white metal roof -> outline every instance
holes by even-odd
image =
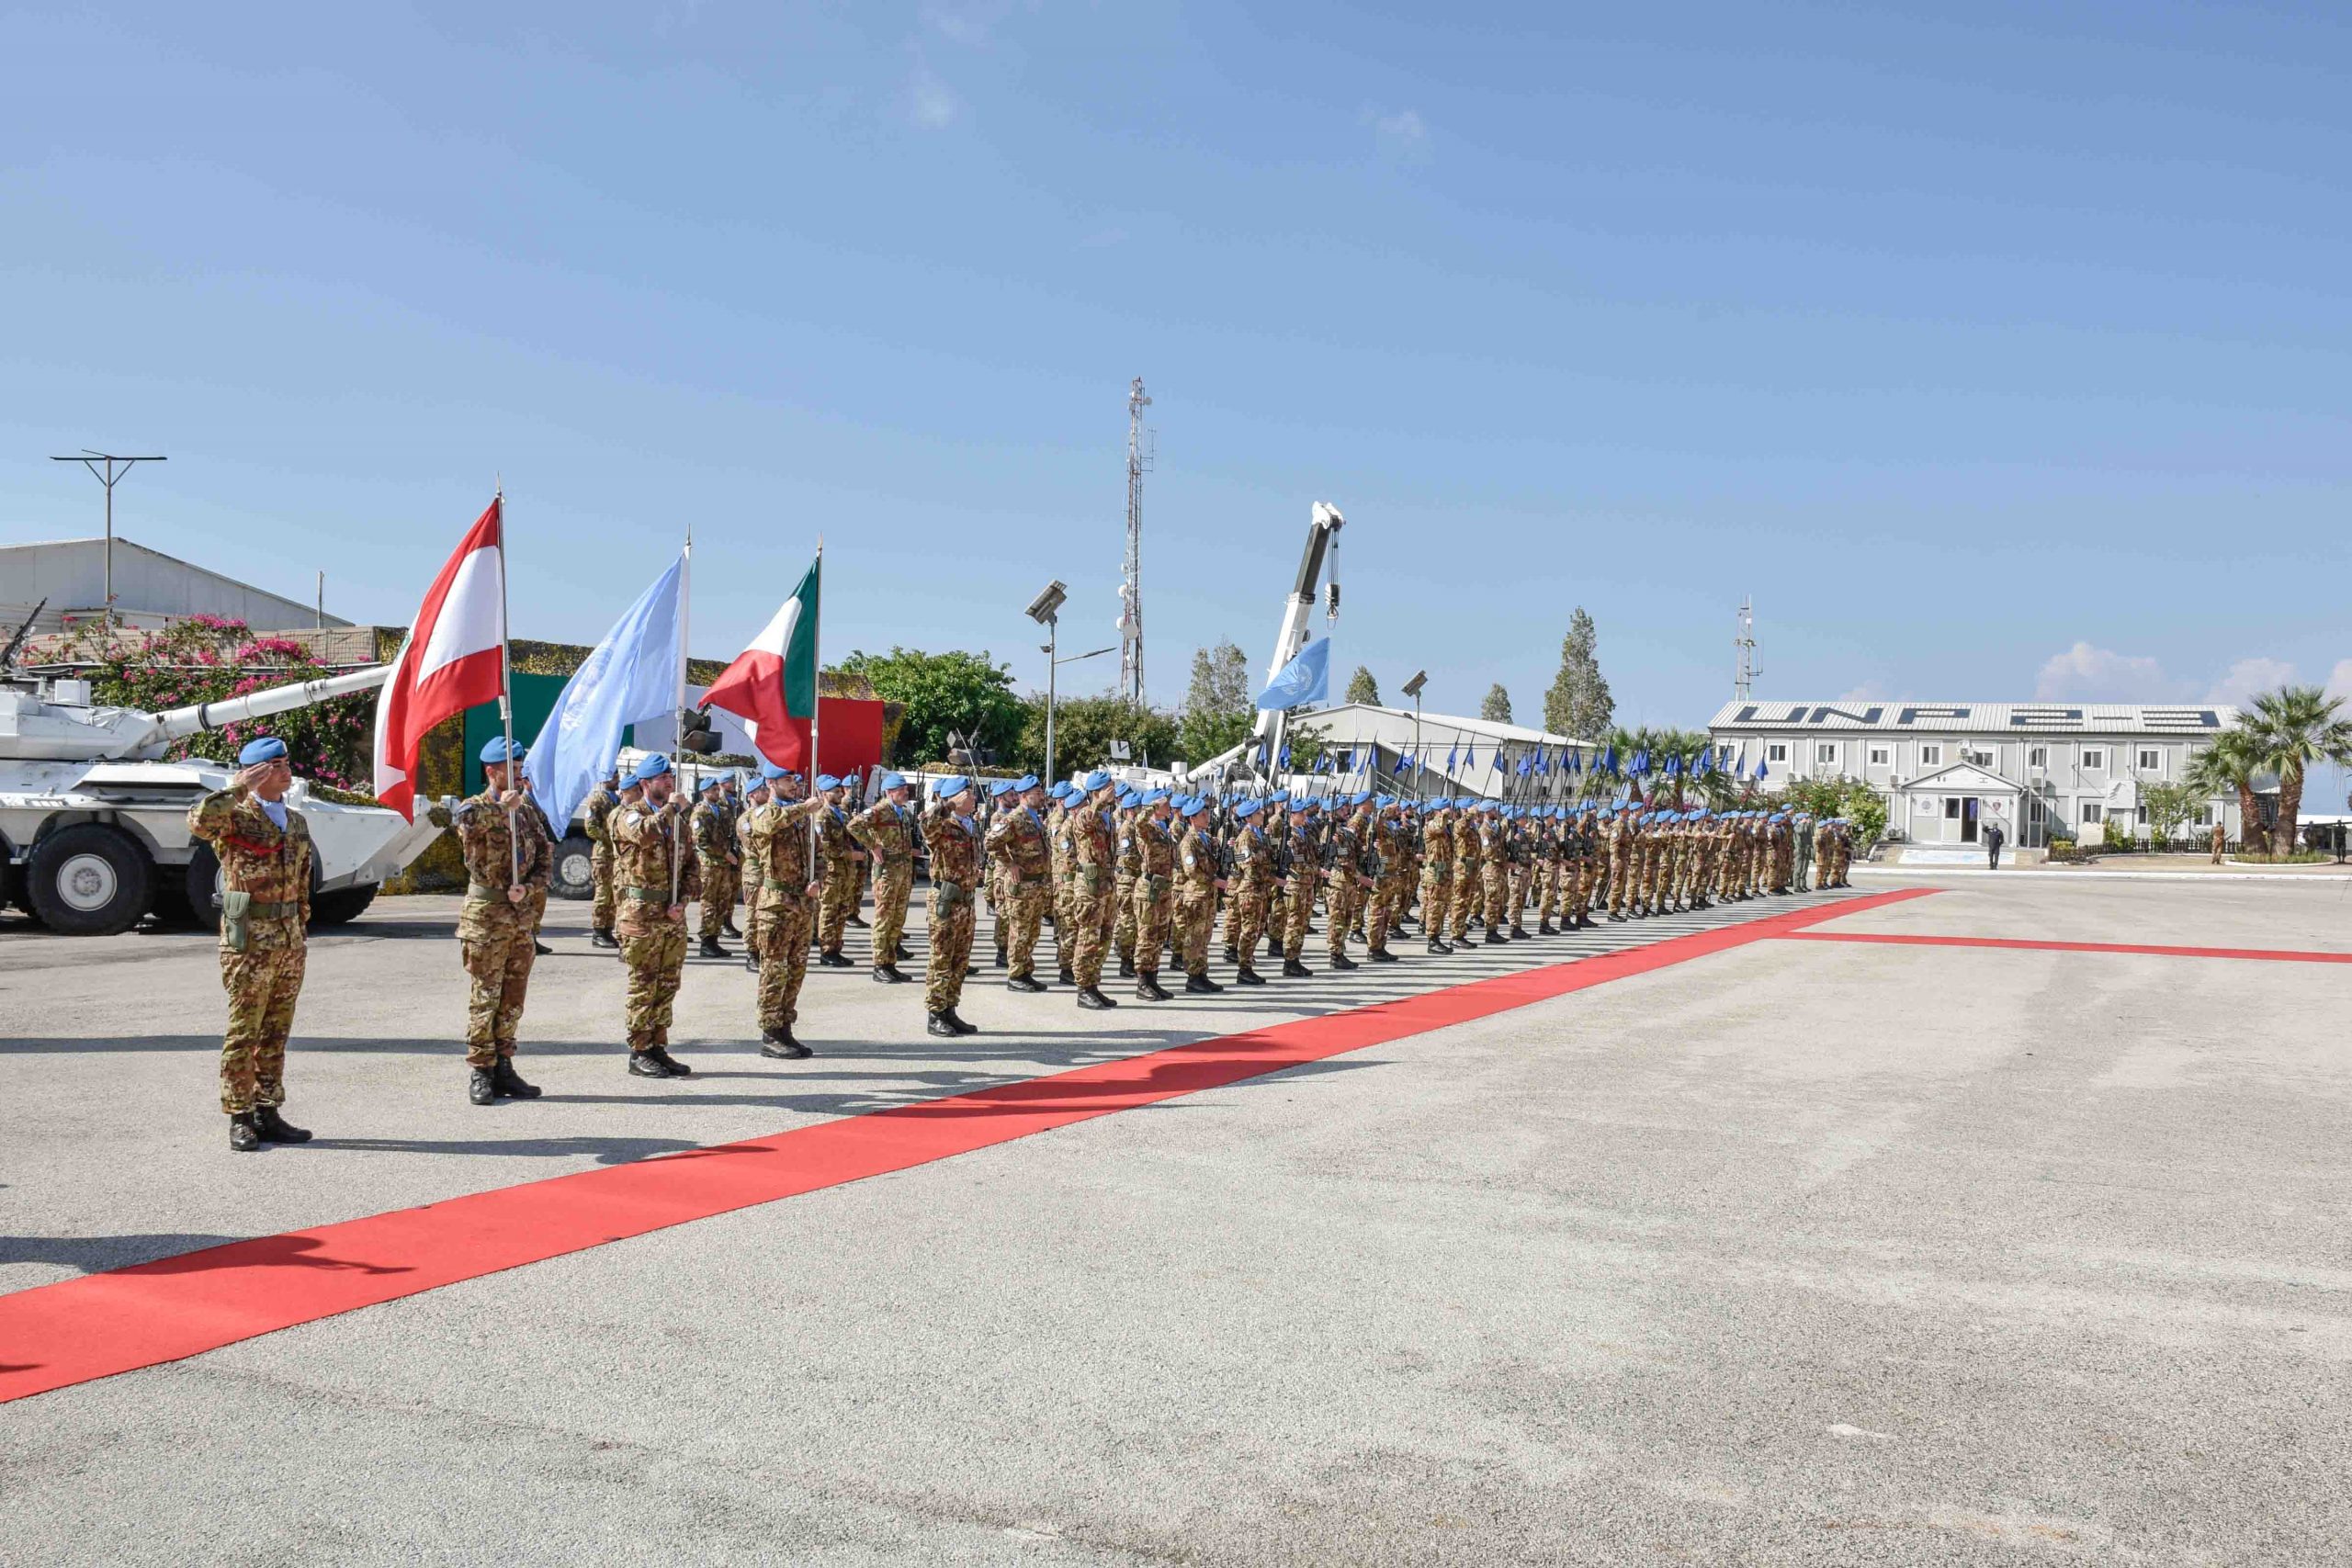
[[[1735,699],[1720,708],[1709,723],[1710,731],[1813,730],[1934,734],[2068,734],[2209,737],[2233,727],[2238,716],[2234,706],[2210,704],[1938,703],[1883,701],[1781,702]]]

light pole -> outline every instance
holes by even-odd
[[[1044,776],[1049,784],[1055,779],[1055,709],[1057,634],[1057,611],[1067,599],[1067,584],[1054,579],[1032,602],[1025,611],[1029,617],[1048,628],[1049,640],[1044,650],[1048,653],[1048,687],[1046,726]]]
[[[1420,722],[1422,693],[1426,683],[1427,671],[1419,670],[1401,688],[1404,694],[1411,697],[1415,704],[1413,738],[1414,793],[1417,803],[1422,796],[1423,789],[1422,766],[1420,751],[1421,727]]]
[[[169,460],[162,456],[122,456],[99,453],[84,448],[84,456],[51,457],[52,461],[80,461],[105,488],[104,605],[107,626],[112,630],[115,598],[112,573],[112,491],[115,485],[139,462]],[[97,466],[101,461],[106,465],[103,473]],[[117,464],[122,465],[119,473]]]

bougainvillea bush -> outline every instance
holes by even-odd
[[[96,703],[158,712],[331,675],[299,641],[255,635],[243,621],[201,615],[173,622],[162,630],[141,630],[88,623],[73,630],[43,662],[71,665],[92,682]],[[199,757],[232,764],[240,747],[259,734],[274,735],[286,742],[295,773],[347,798],[368,798],[376,695],[368,691],[191,736],[172,746],[170,758]]]

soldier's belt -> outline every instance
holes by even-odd
[[[497,901],[504,899],[507,889],[476,883],[469,883],[466,897],[469,899],[477,899]]]
[[[625,897],[639,901],[667,906],[673,901],[670,889],[632,886],[620,890]]]
[[[300,916],[300,905],[291,902],[268,903],[254,901],[248,905],[245,911],[246,919],[250,920],[289,919]]]

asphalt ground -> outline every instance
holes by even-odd
[[[2352,964],[1769,939],[1364,1051],[449,1286],[152,1368],[0,1405],[0,1561],[17,1562],[2341,1562],[2352,1559],[2352,1245],[2346,1242]],[[67,942],[0,922],[0,1008],[16,1082],[0,1203],[0,1291],[560,1174],[854,1116],[1808,905],[1808,897],[1491,949],[1215,998],[1093,1014],[973,981],[970,1041],[924,1037],[917,990],[813,970],[800,1031],[823,1055],[794,1065],[755,1055],[751,977],[738,964],[690,964],[675,1035],[696,1077],[655,1083],[622,1072],[619,964],[584,943],[580,906],[559,906],[523,1035],[537,1104],[467,1105],[452,902],[403,898],[315,944],[291,1062],[289,1115],[321,1134],[307,1147],[232,1156],[214,1101],[220,992],[209,941],[183,932]],[[2338,887],[1971,881],[1828,922],[1817,931],[2352,953],[2352,905]]]

